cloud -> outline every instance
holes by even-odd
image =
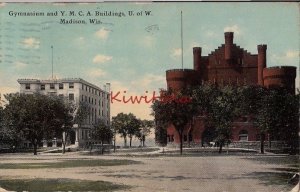
[[[38,49],[40,44],[40,41],[32,37],[28,38],[25,38],[21,43],[26,47],[24,48],[29,48]]]
[[[158,85],[165,81],[166,80],[164,76],[157,75],[151,74],[147,74],[140,79],[132,82],[131,84],[133,88],[138,89],[145,89],[144,91],[150,90],[157,89],[157,85]]]
[[[93,59],[93,63],[98,64],[104,63],[112,60],[112,56],[110,56],[98,54],[99,55],[96,55]]]
[[[298,63],[299,55],[299,51],[293,50],[289,50],[283,53],[277,54],[272,54],[270,57],[271,63],[278,65],[283,65],[281,64],[290,65],[294,65]]]
[[[17,69],[21,69],[27,66],[27,64],[19,61],[17,61],[14,63],[14,67]]]
[[[299,57],[300,53],[299,55],[299,51],[292,50],[288,50],[285,55],[287,58],[294,58]]]
[[[96,37],[100,38],[101,39],[106,40],[108,38],[110,31],[110,30],[103,28],[100,29],[95,33]]]
[[[141,41],[142,45],[145,47],[153,47],[155,43],[155,38],[152,36],[144,36]]]
[[[101,69],[91,69],[88,71],[88,75],[92,77],[101,77],[106,76],[106,72]]]
[[[205,35],[210,38],[214,38],[218,36],[218,34],[216,32],[212,31],[207,31],[206,30]]]
[[[241,30],[238,25],[233,25],[231,26],[227,26],[224,28],[224,32],[234,32],[234,34],[238,36],[239,35],[241,34]]]
[[[170,56],[175,59],[181,56],[182,52],[181,48],[174,48],[171,52]]]
[[[80,44],[85,43],[85,38],[83,37],[79,37],[75,40],[77,41],[75,42],[82,43]]]

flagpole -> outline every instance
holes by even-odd
[[[51,59],[52,67],[52,81],[53,79],[53,45],[51,45],[52,55],[52,61]]]
[[[182,70],[183,68],[183,23],[182,14],[182,10],[181,13],[181,58]]]

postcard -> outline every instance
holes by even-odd
[[[80,2],[12,2],[0,3],[0,180],[0,191],[196,191],[236,192],[241,191],[299,191],[299,108],[297,104],[299,97],[299,4],[295,2],[158,2]]]

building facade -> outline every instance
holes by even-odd
[[[230,85],[257,85],[264,86],[268,88],[275,87],[283,87],[287,89],[292,93],[295,93],[295,89],[296,67],[289,66],[273,67],[267,68],[267,62],[266,58],[267,50],[267,45],[257,45],[258,54],[251,54],[248,51],[233,43],[234,32],[224,32],[225,43],[220,45],[219,47],[206,56],[202,56],[202,47],[193,47],[193,53],[194,69],[173,69],[166,71],[167,89],[179,90],[189,85],[200,85],[206,82],[213,83],[221,86]],[[210,143],[213,134],[213,128],[207,127],[204,120],[205,117],[198,116],[193,118],[193,121],[185,128],[183,142],[192,142],[196,144]],[[232,141],[236,142],[241,141],[256,141],[259,137],[258,131],[253,124],[253,119],[250,117],[242,117],[233,122],[232,133]],[[167,140],[168,144],[179,143],[179,136],[174,127],[172,125],[167,128]]]
[[[79,125],[74,123],[73,129],[68,139],[70,144],[74,144],[75,146],[84,147],[89,146],[87,145],[98,143],[98,141],[90,140],[90,130],[93,125],[97,122],[97,120],[101,119],[108,125],[110,125],[110,83],[105,84],[103,89],[80,78],[71,78],[67,79],[53,79],[49,80],[29,79],[18,79],[18,83],[20,84],[20,93],[29,94],[38,93],[46,95],[55,95],[61,97],[66,98],[70,101],[74,102],[77,109],[81,103],[85,103],[87,105],[89,112],[87,118]],[[48,141],[44,140],[42,145],[45,147],[55,147],[61,145],[61,138],[54,138]],[[26,142],[23,147],[30,146],[30,143]]]

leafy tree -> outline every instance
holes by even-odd
[[[127,144],[127,136],[129,137],[130,141],[130,146],[131,148],[132,140],[132,139],[135,134],[140,127],[140,121],[131,113],[128,114],[120,113],[116,115],[118,116],[112,117],[112,125],[118,134],[119,133],[124,140],[124,145],[126,148]]]
[[[132,144],[132,140],[133,136],[135,136],[137,132],[141,132],[141,121],[138,119],[131,113],[128,114],[129,123],[128,121],[127,131],[130,143],[129,145],[131,148]]]
[[[157,120],[159,118],[155,118],[155,143],[160,146],[166,146],[167,144],[167,131],[166,127],[169,125],[163,125],[162,122]],[[154,113],[151,114],[154,115]]]
[[[79,127],[81,126],[90,114],[89,104],[86,102],[80,102],[80,104],[78,105],[73,106],[74,111],[73,114],[74,122],[76,125],[77,123]]]
[[[113,136],[113,132],[110,127],[106,124],[105,123],[103,120],[99,119],[96,124],[95,124],[91,130],[91,134],[90,134],[92,139],[96,140],[100,140],[101,141],[102,149],[102,155],[103,153],[103,145],[105,142],[110,143]]]
[[[172,124],[175,128],[179,136],[180,144],[180,154],[182,154],[183,142],[183,132],[187,124],[192,120],[193,116],[197,113],[197,109],[195,104],[191,96],[192,94],[190,89],[184,89],[180,91],[175,91],[171,90],[163,91],[161,95],[160,101],[156,101],[152,106],[153,114],[155,116],[155,120],[160,122],[163,125],[168,125]]]
[[[37,147],[43,138],[51,138],[61,132],[63,126],[66,122],[68,111],[62,99],[54,96],[49,96],[37,94],[10,94],[5,96],[8,103],[5,108],[5,112],[7,116],[7,123],[16,129],[17,133],[21,133],[33,144],[34,148],[34,155],[37,155]]]
[[[112,117],[112,126],[117,133],[119,133],[124,140],[124,145],[126,148],[127,144],[127,135],[128,135],[127,131],[128,121],[129,121],[127,115],[123,113],[119,113],[118,115],[117,113],[117,116]]]
[[[219,146],[219,153],[223,152],[222,151],[222,148],[225,143],[229,143],[231,138],[232,123],[239,115],[239,106],[237,105],[239,98],[239,94],[236,88],[231,86],[226,86],[219,89],[219,95],[215,98],[213,99],[211,109],[208,113],[208,121],[214,128],[215,126],[217,136],[216,140]]]
[[[138,129],[136,133],[135,134],[135,135],[139,140],[141,144],[141,146],[145,147],[145,142],[146,136],[147,136],[151,133],[151,129],[155,126],[154,125],[153,121],[149,120],[140,120],[140,125],[141,125],[140,129]]]
[[[12,147],[13,146],[17,147],[18,146],[21,139],[21,135],[16,133],[16,130],[11,126],[7,123],[6,124],[6,119],[4,110],[2,106],[0,106],[0,144],[10,146]]]

